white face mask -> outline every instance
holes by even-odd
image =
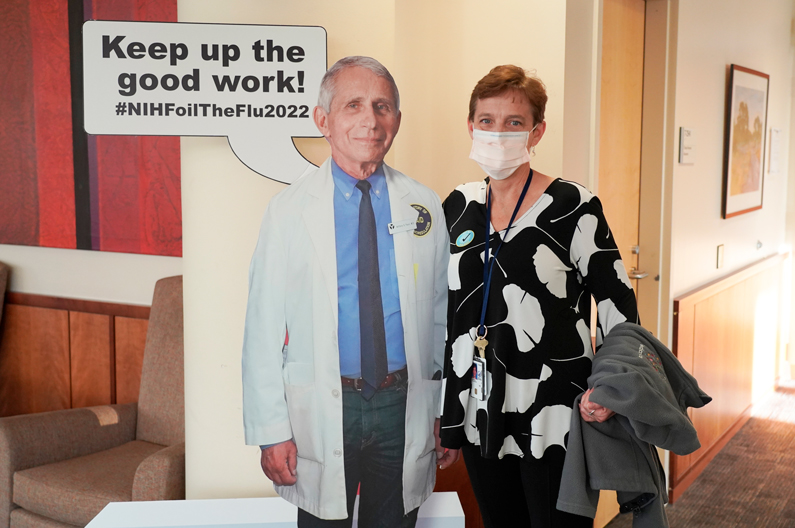
[[[477,162],[481,167],[492,179],[501,180],[507,178],[520,166],[531,160],[527,147],[530,132],[492,132],[480,130],[473,128],[473,143],[469,158]]]

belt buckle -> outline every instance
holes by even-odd
[[[361,392],[363,387],[363,379],[361,378],[355,378],[357,379],[353,379],[353,387],[357,392]]]

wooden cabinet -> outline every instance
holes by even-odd
[[[781,287],[790,268],[788,255],[777,254],[674,299],[674,331],[673,350],[686,370],[695,376],[700,386],[714,400],[706,406],[689,411],[702,447],[688,456],[670,455],[669,498],[671,503],[676,501],[707,465],[749,419],[752,405],[775,387],[779,363],[783,358],[781,332],[789,300],[782,301],[782,295],[788,292]]]
[[[137,401],[149,313],[149,307],[32,295],[11,292],[7,294],[4,316],[0,328],[0,416],[6,416],[89,406]]]

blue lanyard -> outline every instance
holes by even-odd
[[[491,189],[490,184],[487,191],[486,212],[486,235],[484,251],[484,262],[483,285],[484,291],[480,321],[476,331],[478,337],[485,337],[487,330],[484,324],[493,269],[499,252],[506,239],[528,190],[533,176],[533,170],[531,168],[526,182],[517,203],[503,237],[494,252],[493,256],[489,257],[491,205]]]

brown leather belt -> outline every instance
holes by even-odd
[[[384,389],[408,379],[407,368],[387,374],[378,389]],[[343,386],[351,387],[360,392],[365,382],[362,378],[353,378],[341,377],[341,382]]]

